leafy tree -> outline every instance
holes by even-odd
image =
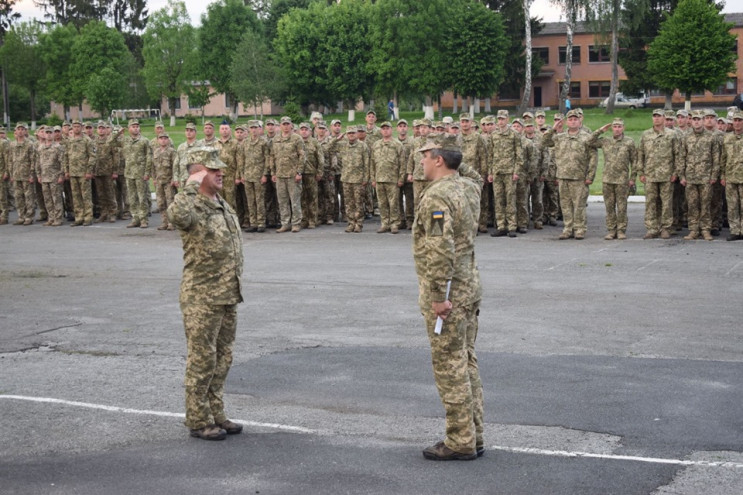
[[[65,25],[72,24],[79,29],[92,20],[104,20],[108,9],[107,2],[101,0],[32,0],[35,6],[41,8],[44,12],[44,17],[57,24]]]
[[[566,19],[566,46],[565,69],[565,76],[561,87],[559,99],[560,112],[564,112],[566,109],[565,101],[569,94],[572,71],[572,59],[573,37],[575,26],[578,20],[582,15],[584,11],[584,6],[587,0],[549,0],[555,5],[561,8]]]
[[[598,41],[603,42],[609,41],[610,51],[611,78],[609,95],[606,110],[606,114],[612,114],[614,109],[615,100],[615,96],[618,90],[618,63],[619,41],[620,18],[624,0],[598,0],[587,5],[586,14],[589,23],[593,25],[594,29],[597,34]]]
[[[11,26],[14,21],[20,18],[20,14],[12,11],[13,6],[16,2],[16,0],[0,0],[0,48],[2,45],[7,31]],[[0,85],[2,88],[2,92],[4,113],[3,124],[8,125],[9,104],[8,91],[5,71],[0,69]]]
[[[85,94],[88,102],[94,110],[98,111],[102,117],[108,115],[111,110],[122,106],[127,96],[127,79],[125,75],[111,67],[105,67],[90,76],[87,83]]]
[[[144,29],[147,24],[149,18],[146,0],[113,0],[109,2],[108,14],[114,28],[120,31],[140,31]]]
[[[176,102],[185,91],[193,77],[193,62],[197,56],[194,50],[196,37],[195,30],[191,25],[189,16],[184,2],[173,0],[166,7],[153,13],[143,36],[143,50],[144,64],[143,73],[148,93],[154,99],[159,101],[165,96],[168,100],[168,107],[171,118],[170,125],[175,126]]]
[[[189,107],[201,108],[202,123],[204,119],[204,106],[208,104],[211,98],[214,94],[211,90],[209,85],[206,82],[198,83],[193,82],[186,91]]]
[[[224,93],[232,103],[231,118],[236,120],[238,100],[231,88],[231,73],[232,59],[236,49],[247,31],[253,31],[260,32],[260,24],[254,12],[248,8],[242,0],[221,0],[209,5],[206,13],[202,16],[198,42],[200,57],[200,71],[203,79],[208,79],[211,84],[217,92]]]
[[[269,50],[264,38],[252,31],[248,31],[236,51],[231,68],[232,79],[231,86],[233,91],[245,106],[252,105],[254,109],[254,114],[257,118],[257,106],[273,96],[281,93],[281,79],[278,68],[270,57]]]
[[[41,34],[39,41],[40,55],[46,66],[45,80],[46,86],[46,92],[52,100],[63,105],[65,118],[69,117],[69,107],[80,103],[82,99],[81,93],[76,92],[74,85],[74,79],[71,69],[73,53],[73,48],[78,32],[73,24],[55,26],[51,31]]]
[[[24,88],[28,91],[30,100],[30,114],[33,126],[36,120],[36,101],[39,92],[42,88],[45,69],[43,60],[41,56],[38,44],[40,29],[37,24],[25,22],[14,27],[6,33],[3,45],[0,49],[0,60],[2,60],[3,70],[7,75],[8,81]]]
[[[312,0],[271,0],[267,15],[264,22],[264,30],[267,39],[270,43],[275,39],[278,33],[278,24],[280,19],[292,9],[304,9],[308,8]],[[260,18],[262,16],[256,12]]]
[[[715,5],[711,5],[705,0],[681,0],[675,12],[663,22],[658,36],[648,47],[648,69],[657,85],[663,88],[676,88],[685,95],[686,107],[690,107],[691,94],[703,90],[712,90],[726,81],[730,72],[735,72],[735,36],[729,32],[732,24],[726,23]]]

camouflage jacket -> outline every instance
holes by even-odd
[[[503,131],[497,129],[491,133],[490,137],[491,141],[491,153],[489,165],[488,175],[522,175],[524,166],[524,154],[522,144],[521,135],[509,127]]]
[[[637,148],[632,138],[622,135],[618,140],[613,137],[602,137],[598,139],[598,146],[603,149],[604,159],[604,164],[602,182],[609,184],[623,184],[628,185],[630,180],[636,181],[637,156]]]
[[[735,184],[743,184],[743,134],[728,133],[725,137],[723,144],[721,163],[721,180]]]
[[[304,173],[305,159],[305,153],[304,144],[302,138],[294,133],[290,133],[287,137],[279,133],[272,139],[271,148],[271,159],[270,163],[271,169],[271,175],[280,178],[293,178],[295,175]]]
[[[368,183],[370,180],[370,169],[369,156],[366,145],[358,139],[352,144],[346,139],[339,140],[334,137],[329,147],[331,151],[337,151],[343,166],[342,165],[341,181],[348,183]]]
[[[153,162],[155,171],[154,180],[160,184],[168,184],[174,180],[174,167],[177,156],[177,152],[173,148],[168,146],[163,149],[159,146],[153,151]]]
[[[49,146],[43,145],[37,149],[38,154],[36,162],[36,174],[39,180],[46,183],[57,182],[60,178],[64,178],[64,148],[56,142]]]
[[[176,152],[176,157],[173,169],[174,180],[179,182],[181,185],[185,184],[188,177],[187,167],[188,161],[187,155],[190,149],[198,146],[198,140],[193,141],[190,145],[187,141],[179,145]]]
[[[366,136],[365,143],[370,150],[372,149],[374,144],[378,141],[382,139],[381,128],[375,125],[374,127],[370,128],[366,127]]]
[[[462,133],[460,137],[463,157],[462,162],[469,165],[482,176],[488,176],[488,148],[485,139],[479,134],[473,131],[466,135]]]
[[[481,196],[484,183],[484,179],[476,170],[466,163],[461,163],[458,168],[458,172],[462,179],[465,195],[473,214],[473,218],[477,221],[480,217],[481,203]],[[473,227],[476,232],[478,227],[477,223]]]
[[[427,142],[428,138],[427,136],[418,136],[413,142],[412,151],[409,157],[406,169],[407,174],[413,176],[413,180],[418,181],[426,181],[421,164],[422,153],[415,151],[420,148]]]
[[[0,142],[0,180],[2,180],[4,175],[7,174],[9,175],[9,171],[8,166],[9,160],[8,156],[9,142],[7,139],[2,139]]]
[[[402,144],[403,148],[402,167],[402,172],[405,177],[407,174],[407,167],[411,156],[415,151],[415,140],[412,136],[408,136],[403,140],[397,139]],[[406,176],[404,180],[407,180]]]
[[[239,153],[239,142],[234,138],[231,137],[225,141],[217,140],[213,147],[219,150],[219,159],[227,165],[227,167],[224,171],[224,181],[226,184],[230,184],[234,187],[235,179],[243,179],[239,174],[237,154]]]
[[[323,149],[315,137],[310,137],[306,140],[302,140],[304,141],[306,161],[304,171],[305,174],[314,176],[323,174],[325,163],[325,159]]]
[[[556,179],[577,180],[583,181],[588,180],[593,181],[595,177],[597,161],[593,159],[597,145],[599,133],[597,132],[590,134],[580,131],[573,134],[568,132],[556,133],[554,129],[551,129],[544,134],[542,142],[544,146],[555,148],[551,152],[554,158],[556,169]]]
[[[93,141],[86,136],[71,137],[67,140],[65,158],[65,172],[71,177],[82,177],[88,174],[93,174],[96,161],[96,153]]]
[[[229,205],[220,197],[215,201],[199,193],[199,183],[193,182],[184,187],[175,197],[167,212],[168,219],[179,231],[183,242],[184,258],[184,266],[180,292],[180,304],[193,304],[228,305],[242,302],[241,287],[241,279],[243,268],[243,251],[242,238],[239,220]]]
[[[246,138],[242,143],[237,154],[238,175],[247,182],[253,183],[257,183],[261,181],[262,177],[269,174],[269,146],[265,137],[261,136],[255,139],[251,136]]]
[[[637,172],[640,177],[644,176],[648,182],[669,182],[673,176],[677,176],[681,163],[681,144],[676,132],[668,131],[664,128],[660,133],[652,128],[643,132],[638,150]]]
[[[405,169],[403,163],[403,147],[401,143],[392,137],[389,141],[381,139],[374,143],[372,151],[372,156],[370,164],[370,177],[373,182],[388,183],[401,183],[405,182]]]
[[[94,141],[96,150],[94,172],[94,176],[106,176],[111,177],[114,173],[118,173],[117,152],[117,145],[108,137],[99,137]]]
[[[123,138],[122,153],[125,163],[125,175],[126,179],[142,179],[146,176],[154,176],[153,163],[153,154],[149,141],[140,135],[136,139],[129,136]]]
[[[336,167],[338,163],[337,157],[337,153],[331,153],[329,150],[332,138],[327,134],[323,139],[318,141],[323,151],[324,162],[322,174],[325,180],[334,180]]]
[[[543,137],[541,134],[535,133],[531,139],[524,134],[524,138],[527,142],[531,142],[534,147],[536,156],[533,166],[533,170],[530,176],[530,180],[531,180],[541,177],[547,177],[548,173],[548,169],[550,162],[550,156],[548,148],[543,145]]]
[[[720,176],[720,152],[718,139],[710,131],[702,130],[700,133],[693,132],[685,136],[681,142],[681,156],[682,154],[681,166],[678,175],[680,180],[684,180],[690,184],[709,184],[710,180],[718,180]]]
[[[426,189],[416,209],[416,214],[413,230],[413,255],[419,283],[419,303],[422,313],[430,315],[432,302],[442,302],[446,300],[447,281],[451,281],[449,299],[455,307],[477,303],[481,298],[482,294],[479,275],[474,252],[477,219],[466,196],[465,185],[462,178],[455,173],[431,182]]]
[[[34,177],[35,171],[35,166],[36,154],[34,144],[28,140],[24,140],[23,142],[13,141],[10,142],[7,155],[8,159],[7,166],[10,179],[16,181],[28,181],[28,179]]]

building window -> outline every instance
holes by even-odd
[[[189,98],[188,105],[189,105],[189,109],[198,109],[202,108],[200,106],[192,105]]]
[[[568,97],[572,99],[577,99],[581,98],[581,81],[571,81],[570,86]],[[558,95],[561,94],[562,89],[563,81],[558,81],[558,89],[557,91]]]
[[[610,92],[610,81],[589,81],[589,98],[605,98],[609,96]]]
[[[532,49],[533,58],[540,58],[545,66],[549,64],[549,47],[538,47]]]
[[[610,52],[609,47],[605,46],[595,46],[591,45],[589,48],[589,63],[610,62]]]
[[[580,46],[572,46],[572,64],[580,64]],[[564,65],[566,61],[566,54],[567,46],[561,46],[558,51],[559,55],[559,64]]]
[[[737,78],[732,78],[727,80],[724,84],[715,89],[713,93],[716,95],[735,95],[738,93],[737,88]]]
[[[175,98],[175,110],[180,110],[181,108],[181,98],[177,98],[176,100]]]

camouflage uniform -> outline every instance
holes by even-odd
[[[527,138],[522,135],[522,146],[524,161],[524,165],[516,185],[515,204],[516,202],[516,221],[517,229],[524,234],[529,224],[529,208],[528,201],[530,186],[532,181],[536,175],[540,160],[540,150],[535,141]]]
[[[404,175],[403,184],[400,188],[399,199],[399,208],[401,220],[400,224],[400,228],[405,228],[412,229],[415,214],[414,203],[414,196],[413,183],[407,181],[407,165],[411,155],[415,152],[414,143],[414,138],[407,136],[404,140],[398,139],[403,147],[403,162],[402,171]]]
[[[532,138],[526,137],[524,138],[532,141],[536,153],[536,157],[531,176],[529,178],[527,194],[527,215],[529,204],[531,205],[531,218],[536,229],[541,229],[543,224],[544,210],[543,198],[544,194],[543,190],[548,171],[550,156],[546,146],[542,145],[542,135],[536,132]],[[528,216],[527,218],[527,227],[528,225]]]
[[[180,144],[177,149],[175,162],[173,166],[173,170],[174,180],[178,182],[182,188],[188,178],[187,167],[187,159],[188,151],[193,148],[198,146],[198,141],[194,141],[193,143],[188,143],[187,141]]]
[[[685,187],[688,209],[688,224],[690,237],[695,237],[701,232],[705,238],[711,240],[710,232],[713,227],[711,215],[711,181],[717,182],[720,175],[720,164],[719,160],[720,152],[718,139],[714,134],[702,128],[700,132],[694,131],[686,135],[681,142],[681,165],[679,171],[679,179],[686,182]]]
[[[304,141],[306,159],[302,182],[301,201],[303,218],[302,223],[302,227],[311,228],[315,228],[318,223],[319,210],[318,193],[318,176],[322,176],[325,163],[325,159],[322,147],[315,137],[310,137]]]
[[[226,201],[220,198],[214,201],[198,192],[199,184],[192,182],[184,187],[175,197],[167,212],[170,222],[180,231],[184,252],[184,267],[180,293],[180,301],[188,349],[185,379],[186,401],[186,426],[193,430],[227,421],[223,401],[224,385],[232,360],[232,349],[235,336],[237,319],[237,304],[243,300],[241,293],[241,278],[243,267],[242,237],[237,217]]]
[[[496,129],[491,135],[491,152],[488,175],[493,177],[492,183],[495,207],[495,224],[497,230],[514,232],[517,228],[516,219],[516,185],[512,176],[521,174],[524,166],[524,157],[521,136],[515,131],[509,127],[504,130]]]
[[[596,173],[596,162],[593,157],[599,135],[598,131],[592,134],[581,131],[574,134],[567,132],[556,134],[554,129],[550,129],[543,137],[543,145],[554,148],[553,153],[556,166],[556,177],[559,182],[559,193],[564,222],[563,232],[560,238],[565,238],[573,235],[577,238],[582,238],[587,230],[586,215],[586,207],[589,188],[585,181],[593,181]]]
[[[9,168],[9,159],[8,155],[9,143],[8,139],[1,139],[0,142],[0,224],[7,224],[9,211],[8,193],[9,177],[10,179]]]
[[[346,231],[352,231],[361,232],[363,226],[365,189],[370,177],[369,155],[366,145],[358,140],[351,144],[347,139],[341,140],[334,139],[330,146],[331,153],[336,150],[343,165],[341,179],[343,185],[346,214],[348,225]]]
[[[91,224],[93,219],[92,199],[91,180],[86,178],[86,174],[92,176],[95,168],[96,154],[93,141],[84,134],[79,137],[71,136],[67,142],[65,158],[66,158],[65,172],[69,177],[72,190],[72,197],[75,219],[74,225]]]
[[[175,229],[169,225],[166,210],[173,201],[176,191],[172,184],[174,177],[174,167],[177,157],[177,152],[173,147],[167,146],[164,149],[158,145],[153,152],[154,182],[158,209],[162,217],[161,226],[157,229],[162,230],[168,229],[171,230]]]
[[[710,211],[712,227],[713,231],[719,232],[723,226],[724,216],[726,212],[724,206],[726,194],[724,188],[719,181],[718,181],[710,186],[711,192],[710,205]],[[718,129],[714,129],[713,134],[715,136],[719,152],[722,152],[723,145],[726,134]]]
[[[125,172],[130,206],[132,211],[132,226],[147,226],[149,214],[148,201],[146,197],[150,195],[149,184],[149,177],[153,176],[153,156],[149,141],[140,135],[136,139],[130,136],[124,137],[122,152],[125,162]]]
[[[465,192],[468,187],[456,173],[430,183],[417,207],[413,233],[413,252],[419,284],[419,306],[425,322],[430,344],[434,376],[438,391],[446,412],[446,436],[444,443],[450,449],[461,454],[471,454],[483,445],[483,404],[482,387],[474,348],[478,329],[477,319],[481,297],[481,287],[474,251],[477,219]],[[441,334],[435,334],[436,315],[432,310],[432,302],[445,302],[447,281],[452,283],[448,299],[452,304],[452,311],[444,321]]]
[[[107,219],[111,222],[115,221],[117,214],[117,202],[116,204],[113,176],[118,170],[116,143],[107,137],[98,137],[95,142],[96,150],[96,163],[94,169],[95,188],[97,193],[97,199],[100,206],[101,213],[97,221],[103,221]]]
[[[405,169],[403,163],[403,145],[393,137],[387,141],[380,139],[373,144],[370,166],[370,176],[372,180],[376,184],[376,188],[381,220],[381,226],[379,230],[383,232],[391,230],[396,233],[400,223],[399,198],[399,184],[405,183]]]
[[[733,236],[739,236],[743,235],[743,134],[730,133],[725,136],[721,160],[721,180],[725,182],[725,188],[728,207],[728,220],[730,228],[730,234]]]
[[[277,178],[276,185],[282,228],[286,228],[290,226],[294,229],[299,228],[302,219],[301,200],[301,183],[296,183],[295,176],[303,174],[305,165],[305,153],[303,139],[294,133],[284,136],[280,133],[273,138],[271,148],[271,175]]]
[[[320,202],[319,213],[319,218],[321,223],[333,224],[336,217],[335,212],[337,198],[337,194],[335,184],[335,172],[333,163],[337,163],[337,159],[329,153],[329,146],[332,138],[326,135],[319,143],[323,151],[324,162],[321,173],[322,178],[319,184],[319,191],[318,193]]]
[[[266,214],[264,194],[264,186],[261,181],[269,172],[270,155],[268,143],[265,137],[261,136],[255,139],[249,135],[243,142],[237,156],[239,173],[244,182],[247,200],[247,207],[251,228],[264,229],[266,225]]]
[[[673,178],[678,175],[677,171],[681,157],[680,144],[677,133],[663,129],[659,132],[652,128],[645,131],[642,135],[638,151],[637,173],[641,178],[645,177],[646,204],[645,219],[645,225],[649,237],[657,236],[659,232],[667,238],[673,223],[672,199],[673,195]],[[662,211],[658,212],[658,205],[660,201]]]
[[[12,141],[9,146],[8,153],[8,170],[10,178],[14,185],[14,193],[18,215],[17,224],[24,224],[28,225],[34,222],[35,208],[35,188],[33,182],[28,181],[34,179],[35,148],[32,142],[27,139],[22,142],[16,141]]]
[[[422,153],[415,151],[423,146],[427,140],[427,136],[420,136],[414,139],[412,148],[413,150],[409,157],[406,170],[407,175],[412,175],[413,179],[414,208],[416,208],[420,201],[423,193],[428,184],[428,183],[423,174],[423,170],[421,165]]]
[[[63,213],[62,184],[64,181],[64,148],[55,142],[50,145],[43,144],[38,150],[38,156],[36,164],[36,173],[38,180],[42,187],[42,193],[45,198],[45,203],[48,209],[48,216],[47,225],[51,225],[58,226],[62,224]]]
[[[606,225],[608,233],[614,236],[624,235],[626,231],[628,222],[627,211],[627,203],[629,192],[629,183],[636,181],[637,153],[637,147],[632,139],[622,134],[621,138],[607,137],[601,137],[598,141],[598,146],[603,149],[604,157],[604,164],[602,180],[603,194],[606,212]]]
[[[122,153],[122,136],[115,133],[108,137],[113,144],[114,162],[114,169],[117,175],[114,186],[114,193],[117,205],[117,218],[122,219],[129,219],[131,216],[128,192],[125,175],[125,162]]]
[[[213,142],[213,147],[219,150],[219,156],[221,161],[228,166],[224,171],[223,182],[223,189],[222,194],[225,200],[229,203],[233,210],[237,211],[236,192],[236,185],[235,180],[240,178],[237,166],[238,143],[235,138],[231,137],[224,141],[220,139]]]
[[[468,134],[461,134],[461,140],[462,152],[463,156],[462,163],[466,164],[473,168],[480,176],[484,178],[488,176],[488,164],[489,158],[487,142],[483,136],[473,130]],[[488,208],[487,204],[488,198],[488,194],[480,194],[481,200],[479,222],[479,230],[482,232],[487,232],[487,224]],[[485,187],[490,188],[487,184]]]

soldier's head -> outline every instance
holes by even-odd
[[[717,116],[716,112],[712,109],[704,109],[704,127],[709,130],[713,130],[716,126]]]
[[[732,120],[733,130],[736,134],[740,134],[743,130],[743,113],[739,110],[735,110],[732,115]]]
[[[162,132],[157,138],[158,145],[162,148],[164,149],[168,147],[169,147],[169,136],[166,132]]]
[[[199,191],[209,197],[213,197],[217,192],[223,188],[223,175],[227,165],[219,159],[218,150],[212,147],[194,147],[188,151],[187,158],[187,171],[190,176],[201,171],[207,171],[202,179]]]
[[[655,109],[652,114],[653,128],[659,129],[665,125],[665,117],[663,109]]]
[[[408,128],[408,124],[406,120],[404,119],[400,119],[397,124],[397,129],[399,138],[400,137],[405,137],[407,136]]]
[[[72,123],[72,132],[74,136],[80,136],[82,132],[82,123],[78,120],[73,120]]]
[[[341,121],[337,119],[334,119],[331,123],[331,130],[332,134],[337,136],[341,134],[342,126]]]
[[[511,125],[512,129],[519,133],[522,133],[524,127],[523,123],[521,119],[514,119],[514,120]]]
[[[128,127],[129,133],[131,136],[136,137],[140,135],[140,125],[138,120],[134,119],[130,119],[128,123]],[[74,127],[73,125],[73,129],[74,131]]]
[[[249,131],[252,138],[257,138],[261,136],[263,132],[263,130],[260,125],[260,122],[256,120],[251,120],[248,125],[249,125]]]
[[[266,124],[265,128],[266,130],[266,134],[270,137],[271,137],[275,136],[278,131],[277,127],[277,123],[274,119],[270,118],[266,120]]]
[[[305,122],[302,122],[299,126],[299,133],[303,140],[308,140],[312,133],[312,127],[309,123]]]
[[[676,116],[677,122],[679,127],[684,128],[686,128],[688,124],[689,116],[688,112],[685,110],[681,109],[676,112]]]
[[[223,121],[220,125],[219,131],[221,139],[227,139],[231,137],[232,135],[232,130],[230,125],[227,121]]]
[[[384,139],[386,140],[391,138],[392,134],[392,130],[391,123],[386,121],[381,124],[381,133]]]
[[[524,133],[527,137],[532,138],[535,134],[535,120],[531,120],[524,123]]]
[[[457,136],[447,133],[438,134],[416,151],[423,153],[422,154],[421,164],[423,168],[425,178],[428,180],[433,180],[453,173],[458,169],[462,159],[461,147],[460,147]]]
[[[691,125],[693,130],[697,131],[701,131],[704,126],[704,120],[705,116],[703,111],[696,110],[692,113],[691,120]]]
[[[367,136],[366,127],[364,126],[359,126],[357,129],[357,136],[359,140],[364,141],[365,141]]]
[[[469,113],[462,113],[459,117],[460,130],[461,130],[463,134],[468,134],[472,129],[472,119]]]
[[[318,123],[322,120],[322,114],[319,112],[312,112],[310,121],[311,120],[313,127],[317,127]]]
[[[62,128],[59,126],[55,126],[54,129],[54,134],[53,134],[55,142],[56,141],[61,141],[62,137]]]
[[[90,122],[86,122],[84,126],[85,130],[85,133],[90,137],[92,137],[94,134],[94,130],[93,126]]]
[[[164,126],[163,122],[159,121],[157,121],[154,128],[156,136],[158,136],[162,133],[164,132]]]
[[[420,126],[419,132],[421,136],[425,136],[429,135],[432,131],[432,127],[431,126],[432,124],[430,120],[426,118],[425,118],[420,121],[421,125]]]
[[[504,130],[508,125],[508,120],[509,116],[507,110],[498,110],[497,115],[496,124],[499,129]]]
[[[292,133],[293,129],[293,126],[291,118],[287,116],[281,117],[280,124],[281,133],[285,136],[287,136]]]
[[[54,131],[52,127],[50,126],[46,126],[48,127],[45,127],[43,136],[48,144],[51,144],[54,140]]]
[[[717,127],[719,131],[726,132],[727,130],[728,123],[726,119],[722,117],[718,117],[717,123]]]
[[[377,118],[376,114],[374,110],[369,110],[366,115],[366,121],[368,125],[372,125],[376,122]]]
[[[204,123],[203,130],[205,138],[206,139],[211,139],[213,138],[215,133],[215,129],[214,125],[212,121],[207,121]]]
[[[328,132],[327,124],[325,122],[321,121],[317,123],[316,131],[318,139],[322,139],[321,140],[325,138]]]
[[[624,123],[623,119],[619,118],[615,118],[612,122],[612,132],[614,137],[617,138],[621,137],[623,135],[625,126]]]
[[[540,110],[535,112],[535,119],[537,126],[541,128],[545,123],[546,121],[546,115],[544,111]]]
[[[348,126],[346,130],[346,136],[348,139],[349,143],[354,143],[358,138],[357,130],[356,126]]]
[[[185,131],[186,138],[188,142],[191,142],[195,140],[197,131],[196,126],[194,123],[188,123],[186,124]]]
[[[238,142],[242,142],[245,138],[246,131],[246,127],[243,125],[237,125],[235,129],[235,135]]]

